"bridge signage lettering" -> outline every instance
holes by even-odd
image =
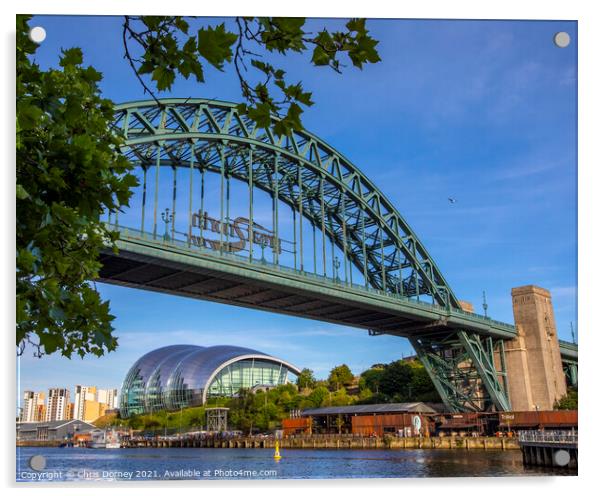
[[[283,252],[282,246],[283,240],[275,236],[274,232],[255,222],[251,222],[248,218],[240,217],[230,220],[223,221],[209,216],[206,212],[202,213],[200,210],[192,215],[192,226],[196,228],[200,229],[201,233],[206,231],[227,236],[234,239],[226,241],[218,239],[208,239],[204,236],[192,235],[191,240],[193,244],[214,250],[223,250],[234,253],[245,250],[252,234],[252,243],[264,247],[268,247],[273,251],[277,251],[279,254]]]

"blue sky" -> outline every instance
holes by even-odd
[[[304,113],[305,127],[332,145],[353,162],[385,193],[423,242],[459,298],[472,301],[478,311],[485,289],[491,317],[513,323],[510,290],[517,285],[534,284],[551,289],[559,336],[570,341],[570,321],[576,327],[577,271],[577,164],[576,159],[577,27],[575,22],[533,21],[464,21],[370,20],[367,25],[377,40],[382,62],[359,71],[349,66],[342,77],[325,68],[311,68],[306,57],[277,58],[293,81],[301,79],[312,92],[315,105]],[[129,366],[144,352],[166,344],[187,343],[202,345],[227,344],[253,347],[314,371],[318,377],[325,377],[333,366],[346,362],[356,374],[376,362],[388,362],[413,352],[406,340],[389,336],[369,337],[366,331],[274,314],[99,284],[100,293],[111,301],[120,348],[102,359],[21,358],[21,390],[87,384],[118,388]],[[122,56],[120,18],[40,16],[33,22],[46,28],[47,37],[38,51],[37,60],[43,67],[56,66],[60,47],[82,46],[86,61],[103,72],[103,94],[117,102],[144,99],[142,90]],[[239,84],[231,72],[207,71],[206,85],[178,80],[170,95],[240,101]],[[551,41],[558,30],[570,33],[573,42],[562,50]],[[341,20],[311,20],[310,29],[343,25]],[[451,196],[458,201],[452,205],[446,199]]]

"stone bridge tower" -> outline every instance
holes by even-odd
[[[552,410],[556,400],[567,394],[566,383],[563,370],[550,291],[536,286],[530,285],[512,288],[513,311],[518,334],[516,338],[506,343],[506,361],[509,393],[512,410],[516,411],[543,410]]]

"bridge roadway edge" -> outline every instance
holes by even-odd
[[[226,275],[225,279],[235,282],[254,281],[257,285],[279,289],[287,287],[307,296],[318,296],[330,302],[348,305],[351,300],[356,305],[377,312],[385,311],[392,315],[428,324],[442,319],[446,320],[450,330],[466,330],[490,335],[496,338],[511,339],[516,335],[508,330],[493,329],[484,322],[470,322],[466,326],[466,320],[442,307],[413,304],[382,295],[363,291],[341,284],[333,288],[328,283],[317,278],[310,281],[303,281],[304,276],[293,272],[274,270],[269,265],[263,266],[259,263],[250,263],[206,253],[191,253],[187,250],[168,243],[123,237],[116,243],[120,251],[118,256],[144,263],[160,262],[175,269],[205,274],[218,272]],[[195,295],[178,291],[170,291],[164,288],[155,288],[135,283],[100,277],[100,282],[140,288],[194,298],[233,304],[239,306],[298,316],[299,313],[285,311],[273,308],[264,308],[238,301],[213,298],[207,295]],[[319,318],[309,315],[300,315],[306,318],[366,329],[374,329],[374,327],[338,321],[326,318]],[[406,337],[410,336],[390,331],[385,333]],[[215,270],[218,263],[220,270]]]

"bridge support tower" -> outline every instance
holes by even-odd
[[[506,343],[506,363],[508,379],[508,386],[511,406],[513,411],[551,410],[558,399],[565,395],[567,391],[550,292],[537,286],[529,285],[511,289],[515,322],[518,333],[516,338]]]

